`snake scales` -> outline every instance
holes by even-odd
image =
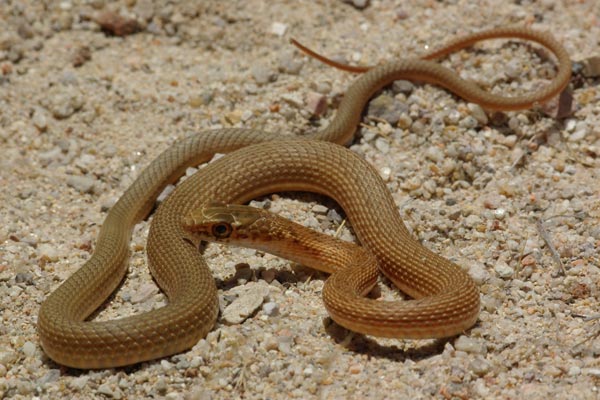
[[[190,211],[212,201],[227,203],[243,203],[255,197],[277,191],[301,190],[318,192],[330,196],[340,204],[348,216],[359,239],[376,257],[382,272],[402,290],[418,300],[406,302],[406,323],[396,329],[381,329],[386,336],[407,337],[437,337],[455,334],[471,326],[476,320],[479,307],[479,294],[472,280],[457,266],[423,247],[408,234],[382,181],[367,163],[343,147],[330,143],[345,144],[352,138],[363,108],[371,96],[384,86],[397,79],[415,79],[441,85],[465,99],[491,109],[512,110],[526,108],[555,96],[566,86],[570,77],[570,60],[565,50],[551,35],[518,27],[494,29],[460,38],[422,58],[439,57],[483,39],[494,38],[519,38],[538,42],[552,51],[558,60],[558,72],[549,85],[537,92],[522,96],[507,98],[485,92],[472,83],[462,80],[451,71],[434,62],[415,58],[387,63],[373,68],[358,78],[348,89],[331,123],[321,131],[292,141],[276,134],[246,129],[226,129],[205,131],[176,143],[151,162],[109,212],[102,226],[93,256],[48,297],[39,309],[38,326],[41,344],[47,355],[60,364],[78,368],[100,368],[122,366],[169,355],[189,349],[213,327],[218,312],[216,287],[210,270],[195,247],[185,240],[181,220]],[[153,276],[170,301],[166,306],[141,314],[110,321],[90,321],[86,320],[115,290],[126,273],[132,227],[149,214],[158,195],[167,184],[175,182],[187,167],[209,161],[215,153],[231,153],[207,166],[178,186],[155,213],[147,243],[148,262]],[[383,326],[385,322],[366,321]]]

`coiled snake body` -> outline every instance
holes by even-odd
[[[211,202],[242,203],[258,196],[278,191],[309,191],[325,194],[338,202],[347,214],[359,239],[376,257],[381,271],[403,291],[415,298],[402,306],[406,313],[399,325],[390,327],[386,321],[362,320],[356,315],[351,322],[357,326],[378,327],[381,335],[400,337],[438,337],[456,334],[475,323],[479,308],[479,294],[472,280],[456,265],[426,249],[409,235],[383,182],[368,164],[353,153],[340,146],[351,139],[365,104],[375,92],[396,79],[417,79],[442,85],[467,100],[495,109],[520,109],[547,100],[561,91],[570,78],[570,61],[564,48],[549,35],[522,28],[500,28],[459,38],[434,54],[440,56],[484,38],[515,37],[536,41],[550,49],[558,59],[558,71],[554,80],[543,90],[525,96],[506,98],[485,92],[436,63],[418,58],[389,63],[373,68],[357,79],[347,91],[335,117],[327,128],[303,139],[285,140],[281,135],[245,129],[225,129],[203,132],[174,144],[151,163],[111,209],[102,226],[93,256],[46,299],[39,312],[38,327],[42,347],[49,357],[63,365],[79,368],[98,368],[122,366],[173,354],[190,348],[214,326],[218,310],[217,292],[211,272],[196,248],[183,238],[182,218],[192,210]],[[95,322],[85,320],[116,288],[126,273],[130,238],[134,225],[148,215],[158,195],[167,184],[177,180],[187,167],[209,161],[215,153],[231,153],[205,167],[178,186],[155,213],[147,243],[148,260],[151,272],[169,300],[166,306],[138,315],[110,321]]]

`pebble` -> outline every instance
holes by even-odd
[[[44,385],[50,383],[52,383],[58,381],[61,375],[61,373],[59,369],[51,369],[38,381],[40,385]]]
[[[35,284],[34,283],[34,278],[32,274],[28,272],[20,272],[15,275],[15,282],[18,283],[23,283],[29,285]]]
[[[576,129],[568,138],[569,141],[573,142],[577,142],[582,140],[585,138],[589,131],[589,129],[586,124],[578,124]]]
[[[69,382],[69,386],[74,390],[78,390],[80,391],[84,389],[88,384],[90,377],[85,375],[83,375],[73,379]]]
[[[232,325],[239,324],[255,313],[260,308],[268,293],[269,289],[267,288],[256,285],[251,285],[249,289],[224,309],[222,317],[225,323]]]
[[[32,357],[36,354],[37,346],[33,343],[29,341],[28,341],[23,344],[22,349],[23,353],[28,357]]]
[[[585,77],[592,78],[600,77],[600,56],[596,55],[588,58],[582,61],[583,68],[582,73]]]
[[[323,215],[328,213],[329,209],[329,208],[321,204],[315,204],[311,209],[311,211],[317,214],[321,214]]]
[[[304,102],[300,94],[298,93],[286,93],[281,96],[282,100],[296,108],[301,108],[304,106]]]
[[[392,125],[396,125],[400,117],[400,115],[407,112],[408,108],[405,104],[386,94],[381,94],[369,103],[367,111],[367,115],[382,119]]]
[[[146,301],[156,294],[158,293],[158,288],[153,284],[147,283],[149,284],[144,284],[132,292],[134,293],[129,296],[129,301],[133,304],[141,303]]]
[[[277,73],[271,69],[265,66],[260,64],[255,64],[251,69],[251,73],[256,83],[260,85],[263,85],[277,80]]]
[[[79,89],[73,86],[56,86],[50,90],[42,103],[50,111],[55,118],[60,119],[65,119],[71,117],[73,114],[81,109],[85,103],[85,98]]]
[[[388,153],[390,149],[390,146],[388,140],[384,138],[380,137],[378,137],[375,141],[375,146],[378,150],[384,154]]]
[[[288,27],[286,24],[279,22],[273,22],[271,26],[271,33],[272,33],[278,36],[283,36],[286,32]]]
[[[119,399],[123,398],[121,393],[118,389],[114,390],[113,390],[109,384],[104,383],[100,385],[97,389],[98,393],[113,399]]]
[[[412,93],[414,89],[414,85],[413,82],[406,80],[397,80],[393,82],[391,89],[394,94],[402,93],[406,95],[408,95]]]
[[[45,110],[41,108],[37,107],[36,107],[33,114],[31,118],[33,123],[36,128],[42,132],[46,131],[46,130],[48,126],[48,116]]]
[[[327,97],[319,93],[315,92],[309,92],[306,97],[306,109],[310,112],[312,116],[318,117],[322,115],[326,112],[327,108]]]
[[[303,60],[294,53],[290,52],[286,52],[279,58],[279,71],[292,75],[298,75],[300,72],[304,64]]]
[[[262,308],[265,315],[272,316],[277,316],[279,313],[279,306],[277,303],[273,302],[268,302],[264,304],[263,304]]]
[[[59,147],[55,147],[45,152],[42,152],[38,154],[38,158],[40,162],[41,165],[45,167],[49,165],[54,162],[58,162],[61,158],[63,154],[62,155],[62,151]]]
[[[429,146],[426,151],[425,153],[425,157],[430,160],[436,163],[442,163],[446,158],[445,154],[436,146]]]
[[[470,267],[468,271],[469,274],[478,285],[482,284],[488,280],[490,276],[489,272],[485,269],[483,265],[479,263],[473,263]]]
[[[485,375],[491,370],[491,366],[489,362],[483,358],[481,357],[475,357],[477,358],[473,359],[469,365],[470,370],[480,377]]]
[[[454,342],[454,347],[457,351],[461,351],[472,354],[483,354],[487,353],[486,345],[479,340],[466,336],[462,335]]]
[[[98,183],[97,179],[96,179],[89,176],[69,175],[66,182],[68,186],[69,186],[84,194],[90,194],[95,192],[97,183]]]
[[[514,273],[514,269],[509,266],[505,262],[501,261],[498,261],[494,268],[495,271],[500,278],[505,279],[509,279],[513,277]]]

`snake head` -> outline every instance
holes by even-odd
[[[251,244],[261,239],[266,232],[267,228],[265,223],[265,218],[270,215],[267,211],[248,206],[238,205],[228,205],[215,203],[211,203],[207,205],[194,210],[184,217],[182,221],[182,225],[189,239],[195,244],[203,241],[225,243],[230,243],[247,247],[256,247]]]

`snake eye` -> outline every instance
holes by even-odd
[[[221,239],[229,237],[232,231],[231,225],[226,223],[219,223],[212,226],[212,233],[216,238],[220,238]]]

